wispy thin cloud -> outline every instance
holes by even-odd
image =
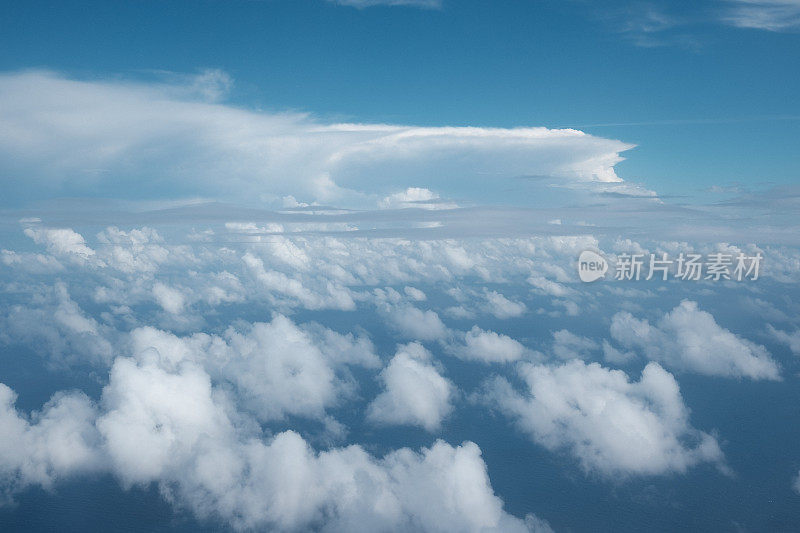
[[[652,48],[666,46],[676,46],[692,49],[698,48],[699,43],[696,38],[686,32],[687,26],[695,22],[693,14],[673,9],[670,5],[656,2],[634,0],[629,2],[619,3],[601,2],[593,5],[594,14],[608,26],[610,30],[619,34],[636,46],[646,48]]]
[[[702,48],[704,31],[711,25],[776,32],[800,32],[800,0],[724,0],[712,3],[698,3],[678,9],[671,2],[640,0],[629,0],[621,2],[603,1],[599,0],[593,4],[585,3],[587,9],[606,24],[610,30],[618,34],[636,46],[646,48],[675,46],[691,50]]]
[[[776,32],[793,31],[800,31],[800,0],[732,0],[731,5],[721,19],[727,24],[742,28],[750,28]]]

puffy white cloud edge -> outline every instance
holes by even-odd
[[[661,318],[656,325],[652,325],[645,319],[638,319],[628,312],[619,312],[612,317],[611,336],[626,347],[639,349],[649,358],[676,369],[714,376],[733,377],[744,377],[754,379],[781,380],[780,368],[765,348],[739,336],[720,326],[711,314],[699,309],[697,302],[685,300]]]
[[[518,375],[525,385],[522,391],[516,391],[508,380],[499,377],[487,381],[483,399],[511,418],[519,429],[545,448],[556,451],[565,451],[576,457],[586,471],[599,473],[605,476],[654,475],[686,471],[689,467],[706,462],[714,463],[726,472],[723,454],[716,439],[711,435],[693,428],[689,422],[689,411],[685,405],[675,378],[656,363],[648,363],[638,382],[631,381],[623,371],[605,368],[596,363],[573,360],[558,366],[522,363],[518,367]]]
[[[546,523],[533,516],[521,520],[504,512],[502,501],[493,493],[479,447],[469,441],[454,447],[440,440],[418,452],[403,447],[378,459],[357,445],[316,452],[296,431],[285,431],[268,438],[234,404],[226,389],[215,386],[190,349],[176,338],[143,339],[156,333],[144,330],[134,336],[134,356],[115,359],[98,407],[80,393],[59,393],[31,420],[14,410],[14,392],[0,384],[0,472],[6,497],[33,484],[49,488],[59,479],[89,472],[110,471],[127,486],[157,484],[167,497],[193,510],[198,517],[222,520],[240,529],[269,527],[280,530],[315,529],[326,531],[550,531]]]

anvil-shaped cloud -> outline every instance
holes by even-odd
[[[529,183],[549,179],[565,185],[576,182],[620,183],[613,167],[630,144],[597,137],[573,129],[456,127],[422,127],[380,124],[327,123],[303,113],[281,113],[241,108],[216,101],[231,83],[226,75],[214,71],[156,82],[77,80],[46,71],[29,71],[0,75],[0,171],[10,177],[5,198],[7,203],[61,196],[85,196],[136,199],[201,197],[232,200],[255,199],[270,202],[289,196],[308,202],[374,206],[380,199],[415,184],[464,201],[502,199],[500,180],[526,178]]]

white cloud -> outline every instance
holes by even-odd
[[[104,394],[111,410],[98,424],[109,437],[110,452],[119,471],[137,482],[155,481],[202,516],[212,512],[232,521],[235,526],[251,528],[271,526],[281,530],[304,529],[322,521],[326,530],[378,529],[471,530],[478,528],[501,530],[506,527],[522,530],[520,521],[504,513],[500,501],[492,494],[478,448],[470,443],[456,449],[440,442],[419,454],[406,450],[397,451],[378,461],[356,446],[315,453],[296,432],[282,432],[267,443],[239,434],[226,413],[226,401],[210,387],[209,379],[192,366],[185,366],[177,373],[164,373],[147,364],[121,363],[120,371],[112,372],[112,381]],[[147,447],[145,453],[135,450],[144,443]]]
[[[571,295],[575,292],[574,291],[560,283],[546,278],[543,276],[532,276],[528,278],[528,282],[542,293],[557,297],[563,297]]]
[[[552,350],[554,355],[565,360],[575,358],[585,358],[593,351],[599,348],[598,344],[591,339],[573,334],[567,330],[563,329],[552,333],[553,339]]]
[[[413,340],[427,341],[444,339],[448,334],[448,330],[435,311],[429,310],[424,311],[407,304],[389,307],[386,314],[389,325],[406,338]]]
[[[380,198],[407,188],[407,177],[415,174],[420,189],[435,190],[446,196],[456,196],[467,190],[486,190],[487,172],[496,178],[526,175],[551,175],[556,182],[619,182],[613,168],[630,145],[568,129],[435,127],[323,123],[301,114],[255,112],[209,101],[190,78],[164,83],[71,80],[49,72],[31,71],[0,75],[0,171],[12,166],[9,176],[24,176],[39,197],[103,195],[116,198],[179,197],[276,201],[288,195],[303,201],[318,200],[329,204],[376,205]]]
[[[0,506],[10,499],[14,493],[31,485],[37,485],[49,489],[59,480],[77,474],[99,470],[102,465],[102,456],[95,452],[99,442],[99,435],[94,427],[95,407],[83,393],[58,393],[39,412],[34,414],[29,421],[14,408],[16,394],[8,387],[0,382]]]
[[[418,302],[427,300],[426,294],[422,291],[414,287],[407,286],[403,289],[406,295],[413,300]]]
[[[445,309],[444,312],[448,317],[459,319],[471,319],[475,317],[475,313],[472,311],[467,309],[463,306],[452,306]]]
[[[430,210],[443,209],[453,209],[459,207],[454,202],[442,202],[439,195],[425,188],[410,187],[403,191],[387,196],[379,202],[379,206],[383,208],[393,208],[397,209],[410,208],[426,209]]]
[[[795,31],[800,29],[800,0],[729,0],[729,6],[724,13],[722,20],[727,23],[737,27],[757,29],[772,31]]]
[[[621,312],[614,315],[611,326],[611,336],[626,347],[639,349],[649,358],[676,369],[708,375],[741,378],[780,380],[780,368],[764,347],[746,340],[719,326],[711,314],[698,309],[697,302],[685,300],[675,308],[663,316],[656,325],[652,325],[646,320],[635,319],[629,312]]]
[[[596,296],[572,289],[576,252],[599,245],[567,211],[555,227],[552,212],[467,209],[393,211],[405,207],[456,207],[441,197],[471,202],[504,190],[499,180],[536,175],[547,177],[545,186],[569,196],[587,186],[622,187],[613,169],[627,145],[572,130],[426,127],[325,123],[304,115],[254,112],[218,103],[231,80],[219,72],[167,84],[84,82],[36,72],[0,76],[0,173],[9,165],[24,171],[40,194],[97,194],[123,198],[159,195],[285,203],[281,212],[209,204],[167,212],[128,213],[124,220],[142,227],[108,227],[96,237],[61,218],[57,229],[26,219],[22,228],[43,253],[3,251],[3,292],[11,302],[3,309],[2,338],[111,371],[99,408],[80,394],[57,395],[41,413],[27,417],[13,409],[8,390],[0,388],[0,425],[13,440],[0,439],[0,471],[10,493],[32,484],[47,486],[64,476],[104,468],[127,484],[157,484],[166,498],[202,517],[215,517],[244,529],[425,530],[435,531],[524,530],[525,523],[502,510],[476,444],[453,446],[440,441],[420,450],[400,449],[378,458],[357,444],[315,451],[312,438],[288,429],[321,426],[343,440],[348,428],[331,417],[359,399],[357,378],[373,379],[382,363],[363,331],[342,334],[318,324],[297,324],[282,313],[263,323],[246,323],[236,318],[307,310],[317,319],[357,323],[364,313],[377,313],[401,338],[439,342],[449,353],[467,360],[503,363],[539,357],[513,338],[476,326],[464,333],[448,330],[439,314],[463,318],[487,313],[501,319],[525,315],[528,290],[553,314],[600,310],[609,290]],[[657,364],[648,365],[639,382],[606,368],[574,361],[561,366],[521,364],[519,372],[528,387],[522,393],[503,380],[492,381],[490,396],[532,438],[549,449],[570,451],[587,469],[609,475],[677,473],[701,462],[723,463],[716,439],[692,427],[675,380]],[[668,365],[713,374],[778,378],[778,369],[765,350],[721,328],[711,316],[683,304],[654,325],[619,313],[614,339]],[[401,347],[379,375],[383,387],[365,413],[375,423],[416,425],[434,433],[454,410],[458,392],[445,369],[418,343]],[[601,348],[592,340],[563,330],[554,332],[552,351],[561,358],[585,357]],[[785,283],[797,277],[797,250],[777,249],[771,254]],[[378,211],[349,211],[314,205],[314,201],[388,207]],[[601,347],[607,361],[625,363],[634,356],[605,342]],[[207,321],[211,333],[189,333]],[[156,232],[151,221],[170,220]],[[531,516],[527,525],[548,528]],[[100,215],[87,213],[92,229]],[[71,285],[55,283],[54,271]],[[640,244],[619,239],[616,247]],[[363,326],[380,327],[373,316]],[[623,294],[633,300],[645,292]]]
[[[214,216],[210,241],[181,244],[189,229],[206,230],[194,218],[186,228],[104,229],[93,261],[66,261],[58,276],[68,281],[74,298],[41,288],[53,283],[52,275],[9,269],[13,277],[2,285],[12,301],[3,312],[25,308],[15,324],[51,325],[58,352],[93,358],[85,338],[105,347],[97,361],[106,369],[113,354],[133,355],[116,361],[99,413],[106,441],[97,452],[100,463],[112,456],[110,471],[128,483],[154,483],[179,506],[245,527],[260,529],[366,528],[381,529],[475,529],[477,523],[500,529],[519,527],[521,522],[493,509],[495,496],[472,474],[486,468],[476,451],[467,454],[478,512],[464,519],[463,501],[442,503],[456,511],[433,513],[415,503],[418,493],[437,503],[441,476],[459,478],[462,467],[449,467],[459,448],[443,444],[441,469],[424,478],[415,468],[433,468],[439,464],[425,461],[430,449],[397,451],[379,458],[358,445],[314,451],[319,426],[324,426],[326,447],[341,444],[350,429],[331,417],[351,407],[362,413],[357,379],[372,379],[381,365],[373,346],[360,330],[343,335],[318,324],[298,324],[278,314],[271,322],[251,324],[234,320],[275,311],[334,309],[347,311],[302,313],[321,321],[363,322],[365,328],[380,328],[380,318],[398,331],[394,337],[379,333],[382,344],[402,337],[439,342],[448,353],[465,359],[500,362],[541,357],[510,337],[476,326],[467,332],[450,331],[438,316],[453,303],[466,314],[476,311],[490,322],[485,283],[512,305],[529,293],[532,274],[565,286],[574,278],[574,257],[594,237],[458,238],[373,238],[293,232],[292,215],[280,214],[280,236],[269,215],[246,215],[258,224],[225,227],[235,217],[206,212],[201,216]],[[544,366],[542,384],[517,391],[496,384],[494,402],[549,449],[573,452],[587,469],[616,475],[676,472],[703,461],[721,462],[714,440],[688,423],[680,393],[656,394],[674,380],[661,369],[647,370],[657,377],[634,382],[607,369],[589,370],[575,362],[570,372]],[[453,358],[434,363],[426,356],[388,363],[384,376],[385,413],[434,431],[455,410],[457,390],[448,378],[462,375],[439,366]],[[181,291],[184,311],[207,317],[211,334],[172,330],[152,303],[158,284]],[[563,330],[554,334],[552,351],[570,356],[600,353],[598,343]],[[583,291],[574,297],[588,313],[601,312],[604,300],[621,296],[602,289],[591,295]],[[623,363],[631,357],[619,340],[602,345],[606,359]],[[387,465],[401,456],[410,458],[396,475],[411,471],[416,480],[397,482]],[[42,336],[16,337],[33,346],[48,347]],[[125,259],[112,260],[114,247],[134,252]],[[389,368],[399,368],[398,387],[389,386]],[[135,438],[147,444],[145,451],[124,446]],[[633,304],[649,290],[622,294]],[[185,414],[184,398],[198,406],[197,413]],[[768,293],[758,293],[778,307],[790,309]],[[534,297],[559,307],[552,293]],[[39,246],[44,257],[56,257],[43,241]],[[629,441],[651,451],[628,450]],[[787,265],[798,257],[785,249]],[[538,422],[522,425],[532,415]],[[652,328],[663,329],[658,318]]]
[[[526,352],[525,347],[517,341],[508,336],[491,331],[485,331],[475,325],[471,330],[464,335],[464,346],[456,345],[451,346],[449,350],[456,356],[465,359],[478,361],[486,363],[504,363],[519,360]]]
[[[631,382],[623,371],[605,369],[596,363],[588,364],[579,360],[573,360],[560,366],[549,366],[520,363],[519,374],[526,384],[526,391],[518,392],[504,379],[498,378],[488,383],[488,397],[493,404],[515,420],[517,426],[536,442],[551,450],[566,450],[577,458],[585,470],[598,472],[607,476],[626,475],[650,475],[682,472],[701,462],[723,463],[723,455],[716,441],[711,435],[693,428],[689,423],[689,412],[684,404],[675,378],[655,363],[648,363],[639,382]]]
[[[56,282],[52,288],[45,289],[42,293],[35,293],[29,304],[11,306],[0,319],[1,324],[0,339],[7,343],[25,343],[44,355],[50,356],[49,362],[57,366],[85,362],[107,366],[113,355],[113,348],[110,340],[116,335],[112,330],[86,314],[77,303],[71,298],[66,285],[62,282]]]
[[[98,241],[105,246],[101,249],[101,254],[106,264],[125,273],[134,273],[143,274],[156,272],[160,265],[164,263],[169,259],[170,253],[174,256],[181,256],[183,251],[181,247],[173,247],[172,252],[160,244],[164,241],[154,228],[144,227],[126,232],[114,226],[110,226],[97,235]]]
[[[442,421],[453,409],[452,401],[456,390],[454,385],[440,374],[430,361],[431,355],[421,344],[411,343],[400,347],[395,355],[379,376],[385,388],[368,407],[368,419],[379,424],[418,425],[431,432],[439,429]]]
[[[768,325],[768,331],[778,341],[788,346],[794,355],[800,355],[800,329],[793,332],[786,332],[775,328],[771,325]]]
[[[248,252],[241,256],[248,272],[269,295],[271,300],[278,304],[283,304],[291,306],[299,303],[309,309],[324,309],[329,308],[336,309],[351,310],[356,307],[349,290],[337,283],[324,278],[320,280],[312,280],[311,286],[299,278],[299,273],[295,271],[294,278],[278,270],[267,267],[261,258]]]
[[[510,300],[496,291],[492,291],[486,290],[485,295],[488,311],[497,318],[503,319],[517,317],[522,315],[527,311],[527,307],[523,303]]]
[[[605,338],[602,342],[602,348],[605,361],[614,364],[624,364],[632,360],[637,356],[632,352],[626,351],[624,352],[613,347]]]
[[[42,244],[46,245],[48,251],[55,255],[68,256],[80,261],[87,261],[95,255],[95,251],[87,246],[83,236],[68,228],[56,228],[28,227],[24,229],[24,233],[38,244]]]
[[[188,456],[217,453],[220,469],[207,474],[211,483],[211,475],[217,476],[216,483],[223,483],[228,478],[220,478],[224,470],[225,450],[219,448],[226,438],[231,440],[233,429],[230,425],[222,399],[215,400],[209,376],[196,365],[189,362],[182,363],[174,373],[161,368],[157,355],[146,352],[140,355],[141,362],[123,358],[117,359],[111,371],[109,385],[104,389],[103,402],[106,412],[96,423],[106,442],[109,454],[116,471],[126,484],[145,484],[163,477],[171,470],[184,466]],[[235,469],[229,467],[227,476],[234,475]]]
[[[380,363],[368,339],[342,335],[317,325],[303,329],[284,316],[278,315],[269,323],[258,323],[238,329],[230,328],[222,336],[197,334],[187,337],[180,337],[152,328],[138,328],[131,333],[132,350],[136,357],[145,360],[155,357],[162,367],[177,368],[186,362],[199,363],[216,378],[232,384],[242,404],[263,421],[282,419],[288,414],[323,419],[327,408],[335,405],[351,392],[352,385],[336,374],[340,365],[352,364],[374,367]]]
[[[319,527],[324,531],[422,530],[427,531],[551,531],[545,522],[531,514],[523,520],[505,513],[502,501],[493,493],[479,447],[469,441],[455,447],[440,440],[418,452],[403,447],[378,459],[356,445],[316,453],[298,433],[286,430],[268,438],[235,407],[229,394],[216,387],[184,340],[149,330],[134,334],[134,346],[150,346],[131,358],[118,358],[111,369],[109,383],[103,390],[100,413],[83,394],[58,394],[29,422],[13,409],[14,393],[0,384],[0,427],[5,438],[0,440],[0,474],[6,496],[33,484],[49,488],[58,480],[83,473],[108,471],[118,477],[125,486],[157,484],[165,498],[202,518],[221,519],[237,529],[301,530]],[[420,357],[422,347],[408,347]]]
[[[153,295],[157,303],[167,312],[173,314],[180,314],[183,310],[186,304],[185,297],[181,291],[158,282],[153,285]]]
[[[352,364],[372,368],[379,367],[381,363],[379,357],[375,354],[373,344],[367,336],[356,336],[351,333],[342,334],[315,323],[303,324],[303,331],[308,334],[326,359],[336,364]]]
[[[2,249],[0,252],[0,260],[5,266],[29,273],[38,274],[51,274],[56,272],[63,271],[65,267],[54,257],[50,255],[36,253],[18,252],[11,250]]]

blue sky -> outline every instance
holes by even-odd
[[[327,120],[427,125],[572,127],[639,145],[617,169],[623,178],[640,182],[666,195],[694,195],[712,185],[746,184],[751,187],[797,183],[800,122],[800,48],[796,5],[789,2],[788,27],[749,28],[753,21],[732,20],[741,2],[442,1],[438,7],[398,6],[353,7],[320,0],[262,1],[86,2],[18,2],[5,5],[0,36],[0,68],[7,71],[40,67],[83,78],[152,76],[154,72],[191,73],[203,68],[222,69],[235,80],[227,101],[246,108],[305,111]]]

